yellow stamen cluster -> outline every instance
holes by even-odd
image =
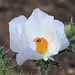
[[[36,51],[41,54],[45,53],[47,50],[47,48],[48,42],[46,41],[47,40],[42,37],[40,38],[38,37],[34,39],[34,41],[36,44]]]

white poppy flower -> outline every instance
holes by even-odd
[[[54,19],[54,17],[47,14],[43,12],[38,8],[36,8],[33,12],[31,16],[27,19],[26,18],[26,17],[22,15],[16,18],[15,18],[9,22],[9,26],[10,38],[10,47],[13,51],[18,53],[16,57],[16,60],[18,65],[22,65],[26,60],[31,60],[29,59],[35,60],[41,60],[39,59],[49,60],[47,59],[55,60],[50,56],[58,54],[58,52],[68,47],[69,46],[69,42],[65,35],[64,30],[64,25],[61,21]]]

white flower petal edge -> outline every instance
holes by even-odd
[[[49,38],[48,39],[49,33],[48,29],[49,31],[50,29],[50,27],[49,27],[52,23],[54,17],[52,16],[50,16],[42,11],[38,8],[34,9],[34,10],[31,15],[28,19],[25,24],[25,25],[26,30],[25,28],[26,32],[27,39],[30,41],[34,41],[32,40],[38,37],[43,37],[48,40]],[[32,36],[32,37],[31,38],[31,36]]]
[[[58,38],[61,45],[61,47],[59,51],[63,50],[69,46],[69,41],[66,36],[64,30],[64,25],[61,21],[57,20],[54,20],[53,23],[53,25],[51,26],[53,30],[54,30],[57,35],[57,39]]]
[[[27,20],[25,16],[22,15],[20,16],[16,18],[15,18],[9,22],[9,26],[10,40],[10,47],[14,52],[18,52],[27,47],[28,47],[28,42],[25,36],[25,24],[26,20]]]
[[[31,48],[28,47],[24,49],[20,52],[19,51],[19,55],[18,53],[16,59],[18,65],[22,65],[26,60],[31,60],[29,59],[34,60],[32,59],[37,60],[43,59],[42,55],[31,49]]]

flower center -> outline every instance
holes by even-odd
[[[42,37],[40,38],[38,37],[34,39],[34,41],[36,44],[36,51],[41,54],[45,53],[47,50],[47,48],[48,42],[46,41],[47,40]]]

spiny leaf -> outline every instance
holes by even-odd
[[[36,67],[40,66],[40,63],[36,63]]]
[[[33,60],[33,63],[37,61],[38,60]]]
[[[70,45],[75,43],[75,39],[70,39]]]
[[[7,53],[8,52],[4,52],[2,56],[3,61],[5,57],[5,56]]]
[[[43,72],[48,69],[44,66],[42,66],[40,70],[41,71]]]
[[[2,52],[4,47],[1,47],[0,50],[0,55],[2,55]]]
[[[10,61],[10,59],[7,59],[5,62],[5,66],[7,66],[7,65]]]

